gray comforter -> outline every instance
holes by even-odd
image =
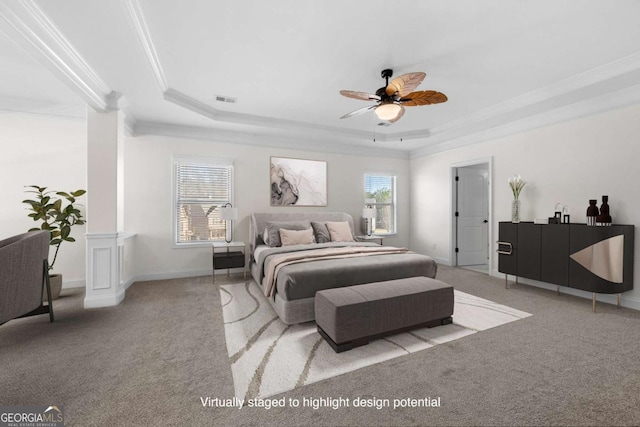
[[[417,276],[436,277],[437,265],[433,259],[425,255],[410,252],[402,254],[390,254],[341,259],[318,260],[310,262],[288,265],[282,268],[279,272],[276,279],[276,290],[285,300],[289,301],[314,297],[317,291],[325,289]],[[323,244],[303,245],[270,248],[260,251],[255,260],[259,274],[258,283],[262,284],[264,277],[264,265],[270,255],[301,251],[323,247],[368,246],[377,246],[373,242],[354,242],[344,243],[332,242]]]

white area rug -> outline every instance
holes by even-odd
[[[453,324],[430,328],[422,328],[373,341],[366,345],[338,354],[318,335],[315,322],[310,322],[294,325],[286,325],[279,318],[255,282],[220,286],[227,347],[231,365],[236,397],[240,399],[264,398],[308,384],[356,370],[360,368],[428,348],[527,317],[531,314],[461,292],[455,291]]]

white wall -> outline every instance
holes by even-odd
[[[397,175],[398,237],[384,239],[391,245],[407,246],[409,241],[409,160],[336,154],[179,138],[154,136],[127,138],[125,145],[125,201],[124,232],[136,233],[136,274],[138,278],[148,279],[197,274],[209,274],[211,270],[211,248],[174,248],[172,236],[173,190],[172,185],[172,155],[197,155],[230,159],[234,161],[235,187],[234,204],[239,210],[239,220],[234,222],[234,239],[248,243],[250,213],[254,212],[285,211],[345,211],[352,215],[358,226],[364,201],[363,185],[365,172],[393,173]],[[323,208],[301,207],[269,207],[270,185],[269,174],[270,156],[277,156],[327,161],[328,185],[328,206]]]
[[[87,175],[86,124],[84,119],[63,118],[10,112],[0,112],[0,137],[2,152],[0,159],[0,182],[3,192],[3,202],[0,206],[0,240],[21,233],[35,226],[40,226],[27,217],[27,206],[21,203],[24,199],[31,197],[25,193],[25,186],[32,185],[45,186],[52,190],[61,191],[73,191],[81,188],[86,189]],[[85,225],[74,227],[71,235],[77,240],[75,243],[63,242],[53,272],[63,274],[64,287],[84,285],[85,271]],[[51,251],[50,262],[54,255]]]
[[[507,184],[508,177],[519,174],[528,182],[521,194],[521,220],[526,221],[553,216],[554,207],[557,202],[568,205],[571,210],[571,221],[585,223],[588,199],[597,199],[600,206],[602,195],[607,195],[614,223],[640,225],[640,124],[640,105],[592,116],[411,160],[412,205],[411,226],[411,246],[413,250],[450,262],[450,237],[452,218],[450,165],[479,158],[493,157],[492,191],[493,195],[493,234],[490,238],[490,244],[498,239],[498,222],[510,220],[512,194]],[[635,289],[623,295],[623,303],[640,309],[640,248],[636,238],[634,266]],[[497,271],[497,257],[493,257],[493,273]]]
[[[410,245],[411,249],[450,263],[451,209],[451,165],[476,159],[492,157],[493,234],[489,242],[497,241],[497,222],[510,219],[511,194],[506,182],[514,174],[521,174],[528,182],[521,196],[523,221],[551,216],[556,201],[569,205],[573,222],[584,222],[588,199],[608,194],[614,223],[640,224],[640,198],[636,197],[640,183],[640,119],[640,106],[635,106],[410,160],[335,154],[178,138],[152,136],[128,138],[125,144],[124,203],[123,231],[136,233],[134,274],[140,278],[166,277],[210,272],[210,251],[206,248],[175,249],[172,240],[172,155],[200,155],[233,159],[235,164],[235,205],[239,208],[240,220],[235,222],[235,239],[248,241],[249,213],[260,211],[314,211],[314,208],[269,208],[269,156],[280,156],[328,161],[328,207],[317,210],[350,212],[358,223],[363,200],[363,176],[365,172],[395,173],[398,177],[398,236],[384,241],[397,246]],[[2,112],[0,122],[3,154],[0,158],[0,178],[4,191],[4,203],[0,205],[0,239],[28,230],[33,225],[22,202],[26,197],[24,185],[36,184],[67,191],[87,187],[86,120]],[[82,225],[72,232],[78,242],[62,245],[55,271],[64,274],[65,286],[85,284],[85,229]],[[623,303],[640,305],[640,288],[624,294]],[[640,277],[640,250],[636,244],[635,278]],[[493,273],[497,271],[497,260],[494,256]]]

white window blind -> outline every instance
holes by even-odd
[[[219,207],[232,202],[233,166],[224,161],[217,162],[213,160],[207,161],[185,158],[174,159],[175,175],[175,185],[176,203],[175,207],[176,227],[175,239],[177,244],[190,244],[199,242],[224,240],[227,235],[226,222],[219,219]]]
[[[391,175],[380,175],[366,174],[365,179],[364,191],[365,193],[365,204],[371,205],[376,211],[375,217],[373,221],[373,233],[381,235],[396,233],[396,177]]]

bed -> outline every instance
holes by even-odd
[[[347,223],[353,236],[355,236],[353,218],[349,214],[341,212],[295,212],[293,213],[255,213],[251,215],[250,230],[250,268],[251,274],[258,284],[282,321],[287,324],[295,324],[314,320],[314,303],[315,293],[320,290],[418,276],[435,278],[437,265],[433,259],[425,255],[414,253],[405,249],[386,246],[382,247],[372,242],[348,242],[332,241],[319,243],[269,246],[264,240],[265,236],[269,241],[269,232],[281,228],[288,230],[302,230],[313,222],[314,239],[318,237],[315,228],[318,224],[335,223]],[[274,268],[277,259],[284,259],[281,264]],[[321,253],[328,252],[328,254],[314,255]]]

